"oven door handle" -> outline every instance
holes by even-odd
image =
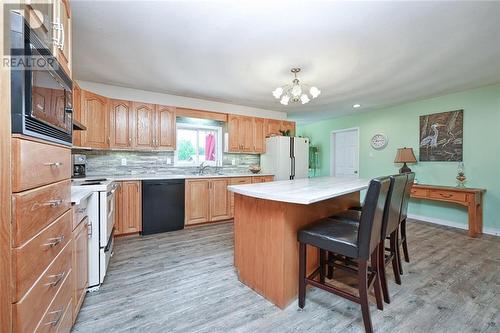
[[[114,236],[115,228],[113,227],[111,234],[109,238],[106,246],[104,250],[104,252],[109,252],[110,248],[111,248],[113,236]]]

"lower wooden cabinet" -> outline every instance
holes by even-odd
[[[185,224],[188,225],[207,222],[209,221],[210,205],[210,201],[209,180],[203,179],[197,180],[186,180],[185,187]]]
[[[89,226],[88,217],[85,217],[73,231],[73,252],[72,256],[73,278],[73,309],[74,318],[75,320],[85,297],[87,286],[88,288],[88,232]]]
[[[116,218],[115,227],[115,235],[122,235],[142,232],[142,187],[141,181],[123,181],[119,182],[119,186],[116,192],[115,201]]]
[[[229,182],[227,178],[223,179],[214,179],[209,181],[210,215],[210,221],[214,221],[225,220],[231,218],[230,205],[230,193],[227,188]]]

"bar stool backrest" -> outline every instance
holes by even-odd
[[[407,183],[408,174],[400,174],[396,175],[390,176],[391,184],[388,196],[386,208],[384,214],[384,221],[382,227],[382,236],[381,240],[383,240],[398,228],[400,221],[400,215],[402,207],[402,203]]]
[[[400,217],[400,222],[401,222],[407,218],[407,213],[408,207],[411,191],[412,186],[414,182],[415,177],[415,173],[411,172],[413,173],[407,173],[407,183],[405,188],[405,192],[403,198]]]
[[[368,260],[371,254],[380,242],[381,236],[382,226],[384,211],[391,181],[389,177],[379,177],[371,180],[369,186],[365,199],[362,211],[358,233],[358,242],[359,256],[361,259]]]

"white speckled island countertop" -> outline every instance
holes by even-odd
[[[317,177],[315,178],[309,178],[293,180],[278,181],[266,183],[261,183],[242,185],[234,185],[228,186],[229,191],[243,195],[268,200],[300,204],[310,204],[347,194],[363,190],[368,188],[369,180],[361,179],[347,179],[332,177]]]

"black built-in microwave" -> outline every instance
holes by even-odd
[[[71,146],[72,138],[72,82],[49,49],[29,26],[21,14],[12,11],[10,15],[11,61],[11,88],[12,132],[23,134]]]

